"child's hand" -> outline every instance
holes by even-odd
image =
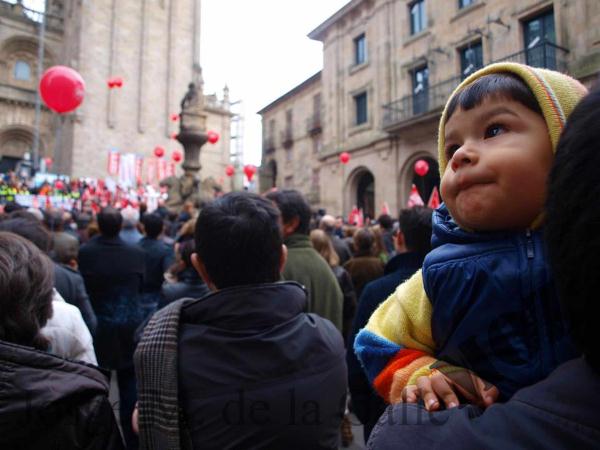
[[[460,369],[445,374],[435,369],[429,376],[418,377],[416,385],[410,385],[398,390],[398,384],[392,383],[390,398],[391,403],[405,402],[410,403],[415,403],[421,398],[424,402],[427,411],[435,411],[439,409],[442,401],[446,408],[456,407],[459,403],[459,395],[470,403],[486,408],[497,400],[499,393],[497,388],[466,369]]]

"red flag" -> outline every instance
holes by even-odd
[[[429,208],[436,209],[438,208],[440,204],[440,200],[438,191],[437,186],[434,186],[427,205]]]
[[[358,219],[359,211],[356,205],[354,205],[348,217],[348,223],[351,225],[355,225],[358,221]]]
[[[384,201],[382,206],[381,213],[382,214],[388,214],[389,216],[389,205]]]
[[[136,156],[135,170],[135,174],[136,182],[138,185],[142,183],[143,166],[144,158],[140,156]]]
[[[107,170],[109,175],[114,176],[118,175],[119,173],[120,156],[119,152],[112,150],[110,152],[109,150],[108,161],[108,166]]]
[[[175,163],[171,162],[170,161],[167,165],[166,170],[166,177],[175,176]]]
[[[411,190],[407,204],[407,207],[410,208],[414,206],[424,206],[424,203],[415,185],[413,183]]]
[[[162,158],[158,160],[158,171],[157,169],[158,177],[158,181],[162,180],[166,177],[167,167],[167,163],[165,159]]]
[[[149,158],[147,163],[146,174],[146,182],[153,185],[156,181],[157,169],[157,160],[154,158]]]

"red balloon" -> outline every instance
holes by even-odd
[[[176,150],[174,150],[172,154],[172,157],[173,161],[177,163],[181,161],[182,159],[182,155],[180,151]]]
[[[350,154],[347,152],[342,152],[340,155],[340,161],[342,164],[346,164],[349,162],[350,158]]]
[[[123,83],[123,79],[120,77],[115,77],[114,76],[113,81],[114,86],[119,88],[122,87]]]
[[[257,168],[253,165],[245,165],[244,168],[244,172],[249,182],[251,182],[253,177],[256,172]]]
[[[161,158],[163,157],[165,153],[165,149],[163,147],[159,146],[156,146],[154,150],[154,154],[157,158]]]
[[[227,165],[225,169],[225,172],[228,177],[230,177],[234,175],[235,171],[235,169],[233,165]]]
[[[171,121],[176,122],[179,120],[179,114],[177,114],[173,113],[172,115],[171,113],[170,119],[171,117]]]
[[[107,81],[107,84],[110,90],[111,89],[115,87],[115,86],[113,78],[109,78]]]
[[[46,70],[42,76],[39,85],[40,94],[45,104],[52,110],[58,113],[66,113],[74,110],[82,103],[85,92],[85,83],[80,74],[70,67],[62,66],[53,66]]]
[[[57,180],[55,183],[55,185],[56,189],[60,190],[64,189],[65,185],[64,184],[61,180]]]
[[[424,176],[428,173],[429,169],[429,165],[426,160],[421,159],[417,161],[416,162],[414,166],[414,171],[420,176]]]
[[[51,157],[48,157],[44,158],[44,160],[46,167],[51,167],[53,163],[53,161]]]
[[[220,137],[218,133],[213,131],[208,131],[207,134],[207,140],[212,144],[217,143]]]

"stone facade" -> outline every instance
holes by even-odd
[[[378,216],[385,201],[393,214],[405,205],[413,182],[427,203],[432,187],[440,182],[437,173],[437,127],[443,104],[462,77],[483,65],[502,60],[518,61],[565,71],[590,85],[600,70],[600,3],[596,0],[420,0],[353,0],[308,34],[310,38],[323,42],[323,68],[320,79],[309,88],[322,94],[322,145],[318,153],[293,153],[291,167],[302,166],[320,172],[320,196],[313,206],[326,208],[332,214],[347,214],[354,205],[361,206],[370,216]],[[307,138],[309,132],[301,125],[311,112],[306,106],[310,93],[303,83],[262,110],[264,136],[267,143],[269,127],[284,129],[286,123],[281,110],[291,110],[294,117],[293,146]],[[263,173],[268,174],[274,160],[278,167],[286,151],[282,141],[263,148]],[[430,164],[429,174],[424,178],[414,175],[414,162],[425,158]],[[285,174],[278,169],[275,185],[285,186]],[[294,178],[292,186],[310,195],[310,190]],[[347,165],[340,164],[339,155],[345,150],[351,157]]]
[[[128,2],[113,0],[96,0],[90,2],[52,0],[48,2],[47,12],[57,14],[57,29],[48,28],[46,35],[46,65],[65,64],[80,72],[86,83],[86,94],[82,105],[73,113],[59,116],[44,110],[42,138],[42,154],[54,157],[56,171],[74,176],[106,177],[108,152],[113,148],[123,153],[134,153],[149,158],[157,145],[167,149],[167,158],[174,149],[182,150],[182,146],[170,136],[178,130],[179,123],[171,121],[170,116],[180,111],[180,102],[187,89],[188,82],[199,80],[199,34],[200,0],[167,0]],[[38,24],[22,13],[19,7],[0,1],[0,21],[10,27],[0,26],[0,111],[7,111],[0,121],[0,152],[16,151],[2,144],[2,136],[20,129],[33,130],[33,102],[35,98]],[[222,136],[217,144],[204,146],[201,157],[201,178],[222,179],[225,167],[229,162],[230,123],[231,117],[228,98],[209,95],[207,99],[208,127]],[[27,58],[31,63],[31,81],[23,87],[10,78],[12,61],[19,56],[11,43],[19,39],[29,43]],[[114,75],[123,78],[123,87],[109,89],[106,80]]]

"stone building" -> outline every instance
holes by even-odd
[[[309,33],[309,38],[323,42],[323,68],[321,72],[277,99],[261,111],[264,135],[262,174],[269,185],[294,187],[308,194],[314,208],[321,207],[334,214],[347,214],[355,204],[372,217],[378,215],[385,201],[393,213],[406,204],[413,183],[426,203],[439,179],[436,159],[438,122],[444,104],[460,80],[484,65],[499,61],[514,61],[565,71],[588,85],[592,84],[600,70],[600,3],[596,0],[376,0],[353,0]],[[317,110],[310,108],[311,98],[320,98],[318,133],[306,126]],[[413,166],[419,158],[428,161],[431,169],[425,177],[416,176]],[[302,179],[292,178],[287,168],[304,168]],[[344,166],[338,157],[342,151],[350,152],[350,161]],[[309,143],[318,136],[318,145],[311,147]],[[307,170],[316,175],[306,182]]]
[[[83,103],[76,111],[63,115],[56,114],[43,107],[41,115],[40,155],[53,157],[53,171],[74,176],[106,177],[109,150],[117,150],[121,155],[130,153],[150,159],[156,146],[165,147],[168,158],[174,150],[183,148],[172,136],[178,129],[179,124],[171,120],[171,115],[180,111],[180,102],[190,81],[201,82],[200,58],[200,0],[164,0],[129,2],[110,0],[79,1],[75,0],[47,0],[44,63],[45,68],[58,64],[70,66],[81,74],[87,86]],[[35,91],[37,84],[38,38],[41,16],[26,9],[17,0],[7,1],[0,0],[0,152],[5,170],[33,146]],[[215,94],[206,96],[207,127],[222,135],[218,143],[205,145],[201,157],[203,179],[211,175],[216,181],[222,179],[225,167],[229,162],[230,125],[231,115],[227,90],[219,99]],[[107,85],[109,77],[122,77],[122,87],[110,89]]]

